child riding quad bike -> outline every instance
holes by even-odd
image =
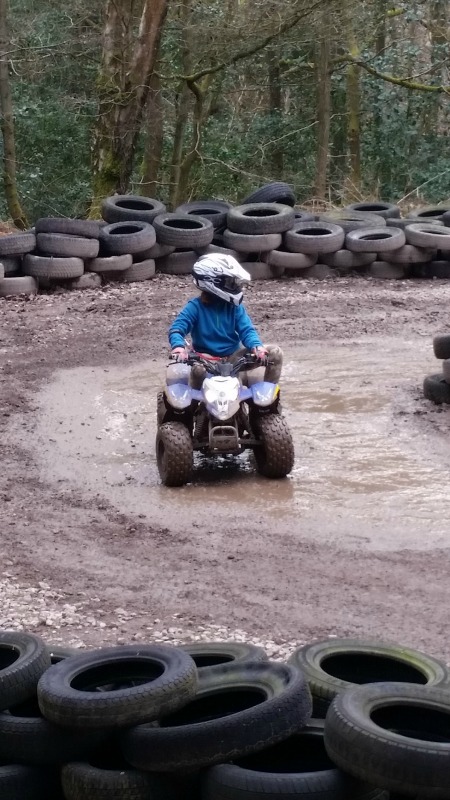
[[[273,346],[264,347],[242,303],[242,285],[250,280],[250,276],[233,257],[214,254],[201,257],[193,267],[194,282],[201,291],[201,296],[188,302],[171,326],[169,332],[172,362],[168,366],[164,391],[158,394],[156,452],[158,470],[163,484],[170,486],[181,486],[190,481],[193,469],[193,454],[195,450],[207,455],[238,454],[247,449],[253,450],[258,473],[270,478],[283,478],[293,469],[294,451],[292,437],[285,419],[281,413],[278,381],[281,371],[282,354],[280,348]],[[185,336],[192,333],[193,349],[187,349]]]

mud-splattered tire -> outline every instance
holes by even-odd
[[[284,417],[278,414],[268,414],[258,418],[256,426],[263,444],[255,448],[254,454],[258,472],[266,477],[275,479],[284,477],[290,473],[294,464],[294,447],[291,433]]]
[[[444,374],[431,374],[433,375],[426,376],[423,383],[423,390],[425,398],[433,402],[438,405],[445,404],[450,404],[450,386],[445,379]]]
[[[193,465],[193,446],[191,436],[186,426],[178,422],[167,422],[159,427],[156,438],[156,454],[158,470],[162,483],[167,486],[181,486],[190,481]]]

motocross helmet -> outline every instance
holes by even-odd
[[[243,301],[243,285],[251,280],[250,274],[242,268],[238,261],[232,256],[213,253],[209,255],[201,256],[194,264],[192,272],[194,282],[198,289],[214,295],[237,306]]]

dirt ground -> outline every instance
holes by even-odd
[[[80,481],[50,479],[42,469],[35,439],[40,413],[39,394],[59,370],[83,367],[117,368],[144,361],[160,362],[167,352],[166,329],[173,316],[194,291],[190,279],[157,276],[154,281],[128,286],[111,285],[96,291],[42,294],[31,300],[0,300],[0,505],[0,627],[23,627],[43,635],[48,641],[90,645],[131,641],[234,636],[271,644],[271,653],[282,656],[297,643],[331,635],[384,638],[413,646],[450,661],[450,639],[446,636],[450,595],[446,508],[444,503],[450,460],[450,425],[446,410],[432,407],[421,395],[420,381],[414,379],[403,389],[404,409],[393,384],[390,409],[392,427],[430,438],[425,457],[435,459],[442,471],[442,496],[436,496],[432,518],[419,521],[439,529],[440,539],[422,550],[402,540],[399,547],[364,548],[322,533],[321,498],[317,496],[317,538],[314,534],[314,502],[303,536],[301,517],[279,526],[273,515],[266,515],[264,481],[251,486],[261,503],[257,519],[243,500],[238,514],[219,502],[213,519],[197,518],[187,500],[182,514],[172,505],[171,490],[163,489],[154,521],[110,493],[86,491]],[[382,381],[386,339],[408,342],[410,349],[428,347],[433,372],[432,335],[448,329],[450,285],[443,281],[377,281],[359,277],[326,282],[279,281],[255,283],[248,291],[246,305],[266,341],[275,341],[295,355],[301,375],[302,354],[313,343],[317,359],[338,341],[349,351],[366,341],[376,355],[378,375],[369,367],[374,385]],[[395,537],[395,519],[384,518],[382,534]],[[214,481],[207,484],[208,498],[216,491]],[[327,525],[342,525],[337,515]],[[363,528],[360,513],[354,527]],[[47,429],[59,424],[47,419]],[[160,505],[166,510],[162,524]]]

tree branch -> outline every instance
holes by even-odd
[[[387,73],[381,72],[360,59],[354,58],[349,52],[345,55],[334,60],[334,66],[338,63],[351,63],[356,65],[363,69],[373,76],[387,82],[410,90],[419,91],[450,94],[450,86],[438,85],[431,85],[419,83],[416,81],[405,78],[400,78]]]

